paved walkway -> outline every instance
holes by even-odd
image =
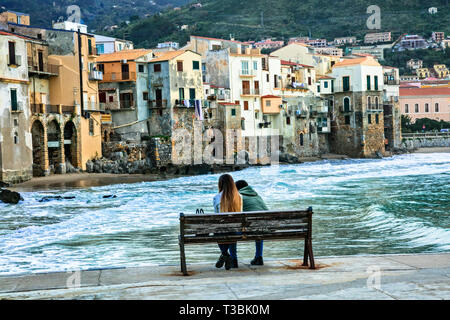
[[[265,265],[258,267],[240,263],[239,269],[226,270],[214,268],[215,260],[208,264],[187,264],[191,275],[183,278],[177,266],[156,266],[82,271],[78,273],[55,273],[0,277],[0,299],[187,299],[232,299],[403,299],[450,299],[450,253],[438,254],[362,256],[326,257],[316,258],[317,270],[311,270],[301,266],[301,261],[293,259],[265,261]]]

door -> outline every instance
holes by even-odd
[[[250,82],[248,81],[243,81],[242,84],[242,93],[244,94],[248,94],[246,95],[250,94]]]
[[[254,81],[255,94],[259,94],[259,81]]]
[[[17,90],[15,89],[11,89],[10,93],[11,97],[11,109],[12,111],[16,111],[18,110],[17,95]]]
[[[38,51],[38,65],[39,71],[44,71],[44,64],[43,57],[43,53],[42,51]]]
[[[122,80],[126,80],[129,79],[129,65],[127,64],[122,64],[121,67],[122,76]]]

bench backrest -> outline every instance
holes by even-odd
[[[296,238],[301,239],[311,237],[312,214],[312,209],[311,207],[306,210],[274,211],[249,212],[239,213],[224,213],[204,215],[188,215],[180,214],[180,239],[185,243],[229,242],[240,241],[282,239]]]

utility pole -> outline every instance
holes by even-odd
[[[80,112],[83,117],[84,115],[84,110],[83,91],[83,73],[82,75],[83,69],[82,56],[81,51],[82,47],[81,42],[81,35],[80,30],[79,28],[77,33],[78,35],[78,48],[79,66],[79,70],[80,90]]]

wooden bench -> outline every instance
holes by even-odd
[[[179,240],[181,264],[181,270],[184,275],[188,275],[186,266],[185,249],[185,245],[192,244],[219,243],[230,243],[242,241],[273,240],[291,240],[304,239],[304,253],[303,266],[308,266],[308,256],[311,270],[315,268],[311,239],[312,231],[312,216],[313,212],[311,206],[306,210],[276,211],[246,212],[238,213],[226,213],[202,215],[203,214],[190,215],[180,214],[180,233]]]

